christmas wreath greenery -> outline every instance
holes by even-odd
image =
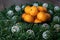
[[[19,5],[21,6],[15,5],[11,6],[10,8],[6,8],[2,11],[0,11],[0,40],[60,40],[60,7],[58,6],[54,6],[53,4],[49,3],[44,3],[38,2],[40,3],[36,2],[33,2],[35,3],[28,3]],[[46,8],[47,8],[48,12],[51,16],[51,20],[47,22],[41,23],[32,23],[24,22],[26,21],[22,20],[21,15],[22,17],[22,13],[24,13],[24,10],[27,5],[32,6],[32,5],[35,6],[42,6]]]

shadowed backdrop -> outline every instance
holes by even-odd
[[[42,2],[53,3],[55,5],[56,5],[60,6],[60,1],[58,0],[0,0],[0,10],[4,10],[2,9],[9,7],[14,4],[16,5],[25,4],[27,2],[31,3],[34,2],[39,1],[37,2]]]

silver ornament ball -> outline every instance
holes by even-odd
[[[47,8],[48,7],[48,3],[43,3],[43,5],[42,6]]]
[[[27,33],[30,35],[34,35],[34,31],[30,29],[26,31],[28,32]]]
[[[51,10],[47,11],[51,14],[53,14],[53,11]]]
[[[55,24],[54,27],[57,32],[59,32],[60,30],[60,25],[59,24]]]
[[[38,6],[38,3],[33,3],[33,6]]]
[[[17,12],[21,10],[20,6],[16,5],[18,6],[15,6],[15,9]]]
[[[22,9],[26,8],[25,7],[25,5],[22,5]]]
[[[19,32],[19,30],[20,30],[18,26],[13,26],[11,29],[12,33]]]
[[[60,7],[59,6],[55,6],[54,9],[54,11],[56,11],[60,9]]]
[[[54,16],[53,19],[54,22],[59,22],[60,21],[60,17],[58,16]]]
[[[47,29],[49,29],[50,26],[46,23],[45,23],[40,27]]]
[[[47,31],[44,31],[42,35],[42,37],[45,39],[47,39],[51,36],[47,34],[51,34],[50,33],[47,29]]]
[[[12,10],[9,10],[7,13],[8,16],[13,16],[14,14]]]

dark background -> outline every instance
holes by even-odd
[[[60,6],[60,0],[0,0],[0,10],[3,10],[4,8],[9,7],[14,4],[19,5],[22,3],[23,4],[27,2],[31,2],[29,3],[33,2],[37,2],[35,1],[42,2],[53,3],[55,5],[56,5]]]

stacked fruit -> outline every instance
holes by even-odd
[[[26,6],[24,10],[24,13],[22,15],[22,19],[27,22],[32,23],[40,23],[45,22],[49,20],[50,20],[51,16],[47,11],[47,8],[40,6]]]

